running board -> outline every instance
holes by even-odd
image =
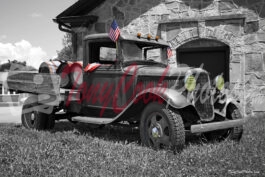
[[[92,117],[83,117],[77,116],[79,117],[72,117],[72,121],[82,122],[84,123],[99,124],[107,124],[111,123],[116,119],[110,118],[104,118],[96,117],[98,118]]]

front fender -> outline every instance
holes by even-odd
[[[169,105],[175,108],[180,109],[186,107],[190,105],[192,105],[188,100],[182,93],[177,91],[173,89],[160,87],[153,87],[155,88],[151,88],[144,90],[137,95],[136,98],[137,99],[139,100],[140,97],[140,99],[147,94],[151,94],[150,93],[162,99]]]
[[[227,106],[228,108],[229,104],[232,104],[237,105],[236,99],[235,101],[233,98],[227,98],[225,102],[222,104],[224,105],[222,109],[223,110],[215,109],[215,113],[220,115],[224,117],[226,117],[227,110]]]

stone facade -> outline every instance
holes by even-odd
[[[74,28],[74,31],[78,33],[78,42],[76,55],[78,59],[82,57],[82,38],[87,34],[108,32],[112,20],[116,19],[121,29],[133,35],[140,31],[144,35],[150,34],[154,36],[158,35],[169,43],[174,50],[183,47],[187,47],[190,42],[197,40],[206,40],[213,41],[209,45],[222,45],[230,47],[229,63],[230,81],[232,90],[231,93],[240,99],[245,108],[246,113],[265,111],[265,18],[265,8],[265,0],[107,0],[88,14],[98,16],[97,22],[87,27],[82,27]],[[198,42],[189,45],[203,45],[207,46],[207,43]],[[174,57],[170,64],[175,64],[178,58]]]

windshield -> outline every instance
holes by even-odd
[[[124,63],[125,65],[130,63],[145,64],[161,64],[166,65],[168,64],[167,57],[167,46],[160,45],[156,44],[152,44],[148,43],[131,41],[122,41],[121,46],[122,44],[122,54],[124,59]]]

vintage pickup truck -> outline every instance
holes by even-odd
[[[149,36],[121,34],[116,44],[108,38],[108,34],[86,35],[84,42],[83,68],[80,73],[74,73],[82,78],[82,84],[72,83],[71,89],[60,88],[61,75],[45,73],[10,73],[7,81],[9,88],[21,92],[30,93],[31,96],[27,98],[23,105],[23,110],[21,118],[23,126],[32,129],[43,130],[53,128],[55,120],[67,119],[73,122],[80,122],[92,125],[101,125],[125,122],[138,125],[142,144],[154,148],[167,148],[182,149],[185,144],[185,133],[203,134],[208,139],[229,139],[239,141],[242,135],[244,120],[235,101],[223,94],[224,80],[221,75],[210,81],[208,72],[200,68],[180,67],[168,66],[168,58],[169,46],[165,41]]]

